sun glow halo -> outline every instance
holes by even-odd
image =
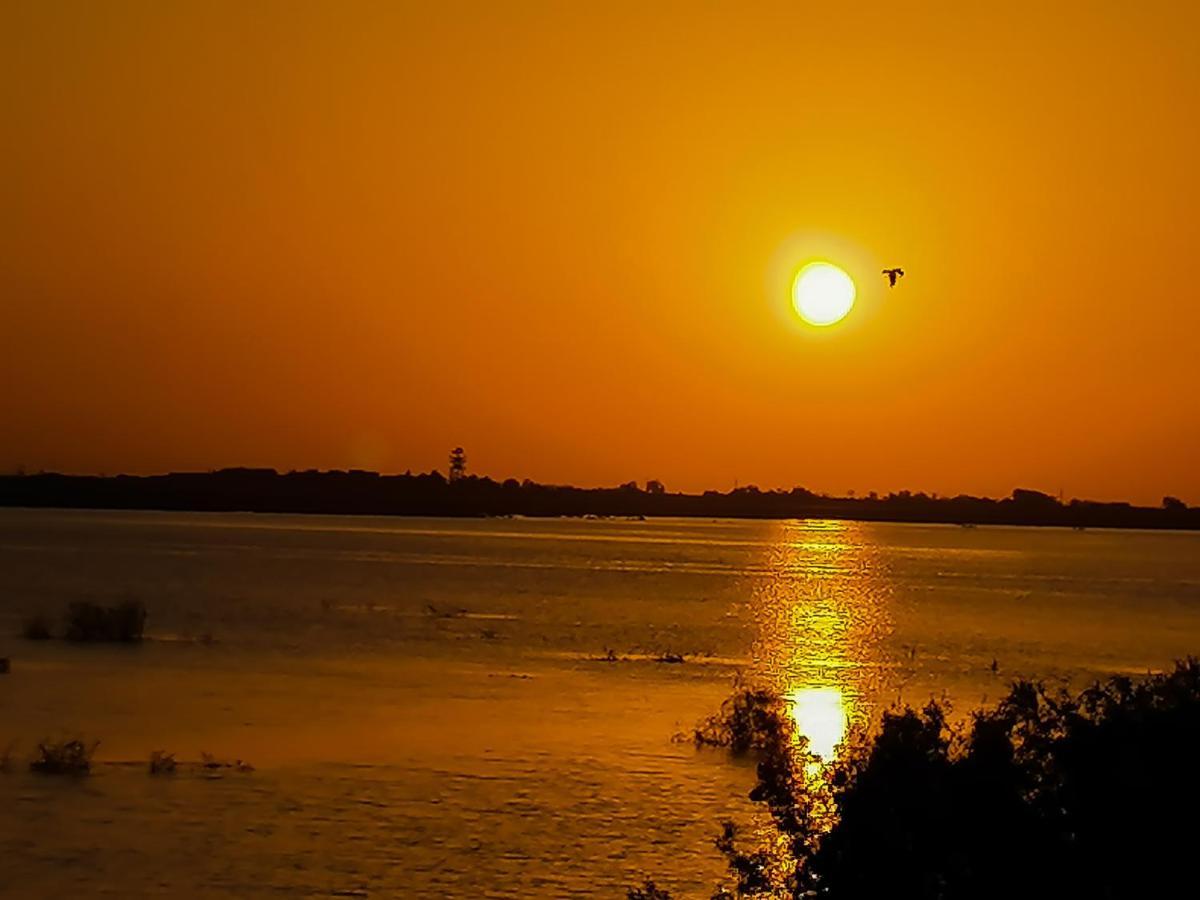
[[[850,312],[855,302],[856,290],[852,279],[839,267],[827,262],[813,262],[806,265],[798,272],[793,283],[792,292],[793,305],[799,315],[810,324],[818,326],[828,326],[840,321]]]

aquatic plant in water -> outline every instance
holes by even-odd
[[[177,765],[175,755],[161,750],[156,750],[151,752],[149,763],[149,773],[153,775],[168,774],[174,774],[177,769]]]
[[[231,762],[219,759],[210,753],[201,751],[201,768],[214,772],[225,769],[231,769],[245,773],[254,771],[254,767],[250,764],[240,759]]]
[[[738,683],[733,694],[723,702],[719,712],[701,722],[693,731],[692,739],[696,745],[727,748],[737,755],[763,750],[783,738],[792,739],[794,735],[794,723],[786,713],[784,703],[779,695],[767,689],[746,687]]]
[[[66,619],[65,638],[70,641],[83,642],[136,642],[142,639],[146,613],[144,605],[140,602],[131,600],[109,607],[87,602],[75,602],[70,604]]]
[[[671,896],[668,892],[657,887],[652,880],[646,880],[642,886],[629,889],[627,892],[627,900],[671,900]]]
[[[30,763],[31,771],[42,774],[71,775],[88,775],[91,769],[92,758],[100,742],[96,741],[86,745],[82,739],[71,739],[58,742],[45,741],[38,744],[36,755]]]
[[[52,636],[49,622],[47,618],[39,614],[26,619],[23,625],[22,632],[23,637],[30,640],[49,640]]]

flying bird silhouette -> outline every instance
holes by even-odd
[[[895,287],[898,278],[903,276],[904,272],[902,268],[883,269],[882,274],[888,277],[890,287]]]

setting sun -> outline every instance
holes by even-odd
[[[795,278],[792,291],[793,304],[798,314],[808,323],[819,326],[831,325],[843,319],[852,309],[856,295],[855,283],[843,270],[834,265],[824,262],[814,262],[803,267]]]

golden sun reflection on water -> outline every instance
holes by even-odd
[[[791,713],[799,732],[807,738],[809,751],[825,761],[830,760],[845,737],[848,725],[848,716],[841,690],[834,687],[821,688],[801,688],[793,690],[788,697],[791,708]]]
[[[883,643],[892,626],[888,612],[890,590],[884,569],[860,523],[825,521],[782,522],[767,562],[771,573],[755,594],[755,614],[760,630],[755,652],[757,672],[787,700],[799,733],[807,738],[809,750],[828,763],[852,727],[866,724],[886,666]]]

